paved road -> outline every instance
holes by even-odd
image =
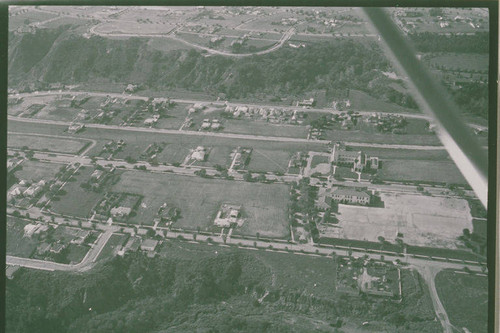
[[[48,261],[11,256],[6,255],[6,265],[20,266],[34,269],[54,271],[77,271],[81,272],[86,271],[92,268],[97,257],[111,236],[113,232],[117,230],[117,228],[109,227],[105,232],[100,235],[98,240],[93,245],[84,258],[80,263],[71,265],[72,264],[62,264]]]

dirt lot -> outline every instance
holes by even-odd
[[[213,220],[222,203],[230,203],[242,205],[247,220],[239,232],[251,235],[255,235],[258,231],[262,236],[284,237],[287,233],[286,204],[288,200],[288,187],[284,185],[273,184],[247,183],[243,182],[215,180],[166,174],[154,174],[143,172],[125,172],[118,183],[113,188],[114,192],[126,192],[139,194],[144,196],[143,202],[147,208],[139,207],[137,216],[146,224],[150,224],[146,221],[152,220],[159,207],[165,202],[181,209],[181,217],[173,226],[192,230],[197,228],[208,229],[213,225]],[[135,217],[130,220],[138,222]]]
[[[386,208],[379,208],[348,205],[339,205],[338,223],[339,237],[344,238],[378,242],[378,237],[381,236],[393,243],[398,232],[403,233],[404,242],[411,245],[456,248],[458,243],[457,237],[461,235],[464,228],[472,229],[472,219],[470,215],[468,203],[462,199],[425,196],[421,195],[398,194],[382,194],[381,196]]]

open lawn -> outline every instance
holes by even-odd
[[[17,217],[7,216],[6,241],[6,251],[7,255],[17,256],[22,257],[29,258],[36,249],[39,242],[34,239],[29,238],[24,236],[24,227],[30,223]]]
[[[384,180],[405,181],[439,182],[447,183],[468,184],[456,166],[452,161],[439,161],[417,160],[384,160],[381,168],[378,172],[379,177]]]
[[[74,216],[83,217],[88,217],[91,210],[98,201],[103,198],[103,193],[98,193],[81,188],[80,184],[89,180],[92,173],[93,173],[94,169],[90,167],[86,167],[85,169],[79,169],[79,175],[75,175],[76,180],[67,182],[63,189],[67,193],[59,198],[61,199],[57,201],[51,201],[51,210],[57,213]]]
[[[466,328],[471,332],[487,332],[488,314],[488,278],[485,276],[477,276],[468,274],[454,273],[456,272],[446,270],[437,274],[435,281],[437,291],[440,299],[448,315],[451,324],[457,327],[462,327]]]
[[[49,151],[63,153],[69,153],[76,154],[88,143],[81,140],[69,138],[65,138],[49,137],[24,134],[23,135],[8,133],[7,146],[14,148],[21,148],[26,146],[30,149],[40,151]]]
[[[175,223],[174,227],[196,230],[197,226],[203,230],[210,229],[213,225],[213,220],[222,203],[229,203],[242,205],[243,213],[247,220],[238,232],[254,236],[258,231],[262,236],[284,237],[287,233],[286,205],[288,200],[288,189],[287,185],[252,183],[208,179],[167,174],[154,174],[143,172],[130,171],[123,174],[120,181],[112,187],[114,192],[126,192],[139,194],[144,196],[143,202],[147,208],[139,207],[137,216],[130,219],[131,222],[149,224],[160,206],[165,202],[181,210],[181,218]]]
[[[15,172],[16,177],[21,180],[25,180],[31,182],[37,182],[43,179],[43,180],[47,181],[53,179],[55,175],[58,171],[61,165],[57,164],[54,164],[37,161],[24,160],[21,165],[21,169]]]
[[[224,128],[224,132],[233,133],[247,134],[267,136],[278,136],[300,138],[307,138],[307,129],[305,126],[293,125],[277,125],[263,122],[259,121],[245,120],[228,120],[223,123]]]

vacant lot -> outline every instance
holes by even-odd
[[[36,249],[39,242],[35,240],[30,238],[24,237],[24,227],[30,222],[10,216],[7,218],[6,247],[6,251],[7,255],[17,256],[22,257],[29,258]]]
[[[305,126],[293,125],[280,125],[270,124],[265,122],[248,120],[228,120],[224,122],[224,132],[247,134],[266,136],[281,136],[286,137],[307,138],[307,129]]]
[[[16,177],[21,180],[25,180],[31,182],[37,182],[43,179],[43,180],[47,181],[54,178],[55,175],[58,171],[61,166],[62,165],[56,164],[47,163],[36,161],[25,160],[21,165],[21,169],[15,172]]]
[[[7,146],[14,148],[20,148],[27,146],[29,149],[41,151],[49,151],[63,153],[71,153],[76,154],[85,146],[86,142],[77,139],[69,138],[64,138],[40,136],[24,134],[22,135],[9,133],[8,135]]]
[[[349,97],[351,104],[351,108],[355,110],[365,111],[386,112],[400,112],[419,113],[419,111],[405,108],[395,104],[385,102],[377,99],[371,96],[366,93],[356,90],[349,90]]]
[[[84,217],[88,217],[92,208],[103,197],[103,193],[98,193],[81,188],[80,184],[89,180],[92,173],[93,173],[94,169],[90,167],[86,167],[84,170],[80,168],[78,175],[72,176],[76,179],[73,181],[68,181],[62,189],[67,193],[59,198],[61,199],[57,201],[51,201],[51,210],[57,213],[73,216]]]
[[[487,332],[488,312],[488,278],[485,276],[477,276],[466,274],[456,273],[452,271],[443,271],[438,273],[435,280],[437,292],[450,320],[451,324],[457,327],[462,327],[466,328],[471,332]]]
[[[472,231],[472,219],[467,201],[462,199],[403,194],[392,194],[382,193],[381,198],[386,208],[363,207],[350,205],[339,205],[339,212],[338,216],[341,238],[378,242],[378,237],[382,235],[388,242],[394,242],[398,232],[402,233],[404,242],[411,245],[438,247],[456,248],[458,243],[457,237],[461,235],[465,227]]]
[[[452,161],[437,161],[415,160],[383,160],[382,167],[378,172],[379,177],[384,180],[407,181],[437,182],[467,184],[462,175],[456,166]]]
[[[289,161],[291,157],[291,153],[284,151],[276,151],[264,149],[254,149],[250,158],[250,161],[248,165],[248,170],[253,171],[264,171],[262,172],[275,171],[286,172]]]
[[[484,71],[488,70],[488,66],[489,58],[488,54],[484,54],[460,53],[462,54],[454,53],[446,53],[444,54],[440,54],[431,58],[430,61],[431,65],[439,67],[443,67],[447,69],[463,71],[463,70]]]
[[[113,233],[108,241],[102,250],[97,258],[97,260],[104,260],[112,257],[116,255],[117,251],[119,251],[121,248],[125,243],[129,237],[129,235],[127,234],[121,234]]]
[[[375,156],[382,160],[423,160],[450,161],[449,155],[445,149],[439,150],[416,150],[402,149],[382,148],[378,148],[358,146],[353,146],[352,150],[356,151],[360,150],[364,152],[369,156]]]
[[[180,208],[182,217],[173,226],[192,230],[197,228],[208,229],[213,225],[213,220],[222,203],[242,204],[244,216],[248,219],[239,232],[255,236],[257,231],[262,235],[277,237],[284,237],[287,233],[286,205],[288,200],[288,189],[287,185],[251,183],[207,179],[195,177],[190,177],[167,174],[154,174],[136,171],[123,173],[120,181],[112,188],[116,192],[126,192],[139,194],[144,196],[143,202],[147,208],[139,207],[137,216],[131,219],[136,223],[141,222],[149,224],[159,207],[164,203]]]

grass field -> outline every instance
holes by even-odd
[[[311,168],[315,168],[318,164],[327,163],[329,163],[329,157],[325,156],[318,155],[314,155],[311,162]]]
[[[301,291],[308,295],[324,298],[331,298],[335,292],[335,286],[336,268],[335,259],[318,257],[308,257],[291,254],[278,253],[259,251],[255,256],[261,260],[263,264],[270,272],[275,280],[271,279],[271,284],[275,287],[283,287],[291,291]]]
[[[21,147],[26,146],[30,149],[41,151],[45,150],[48,151],[63,153],[71,153],[75,154],[81,150],[85,145],[87,143],[77,139],[65,138],[47,137],[32,135],[25,135],[13,134],[9,133],[7,140],[7,146],[14,148],[23,148]]]
[[[80,184],[89,180],[94,168],[88,167],[83,170],[79,170],[80,175],[75,175],[76,181],[69,181],[63,188],[66,192],[66,194],[60,197],[60,201],[51,201],[51,210],[57,213],[74,216],[83,217],[87,217],[89,214],[93,206],[103,197],[103,193],[98,193],[91,191],[87,191],[80,187]]]
[[[33,239],[28,238],[24,236],[24,227],[29,223],[21,219],[10,216],[7,218],[6,239],[6,251],[7,255],[17,256],[22,257],[29,258],[36,249],[39,242]]]
[[[277,237],[284,237],[287,233],[286,205],[288,200],[288,187],[285,185],[237,182],[233,181],[225,181],[165,174],[155,174],[135,172],[125,172],[118,183],[112,187],[114,192],[126,192],[139,194],[144,196],[143,202],[147,208],[139,207],[137,217],[130,218],[132,222],[148,224],[161,205],[166,202],[170,205],[177,207],[181,210],[181,217],[173,226],[192,230],[197,228],[208,229],[213,225],[213,220],[222,203],[231,203],[241,205],[247,220],[239,232],[246,234],[253,235],[258,231],[262,235]]]
[[[360,150],[364,152],[369,156],[374,156],[378,157],[383,160],[422,160],[445,161],[449,161],[450,159],[449,155],[445,149],[439,150],[418,150],[398,149],[378,148],[358,146],[353,146],[352,150],[356,151]]]
[[[291,157],[291,153],[284,151],[278,151],[263,149],[253,149],[248,166],[248,170],[253,171],[274,171],[286,172],[289,161]]]
[[[68,253],[66,257],[69,262],[77,263],[81,262],[89,250],[89,247],[83,245],[71,244],[68,247]]]
[[[432,57],[430,60],[431,65],[436,66],[442,66],[446,69],[469,70],[474,70],[483,71],[488,70],[488,66],[489,58],[488,54],[481,54],[463,53],[461,54],[455,53],[444,54],[440,54]]]
[[[104,260],[115,256],[117,251],[123,246],[129,237],[129,235],[127,234],[121,234],[113,233],[108,241],[100,253],[97,258],[97,261]]]
[[[379,169],[378,174],[382,180],[406,181],[439,182],[447,183],[468,184],[456,166],[452,161],[439,161],[417,160],[384,160],[381,169]]]
[[[291,125],[276,125],[258,121],[232,120],[228,120],[224,122],[224,132],[233,133],[249,134],[253,135],[270,136],[278,136],[300,138],[307,138],[307,129],[305,126]]]
[[[418,113],[418,111],[410,109],[405,108],[395,104],[385,102],[377,99],[371,96],[364,92],[355,90],[349,90],[349,98],[351,102],[351,108],[354,110],[366,111],[383,112],[401,112]]]
[[[21,165],[22,169],[15,172],[16,177],[21,180],[24,180],[32,182],[37,182],[43,179],[43,180],[47,181],[54,178],[55,174],[59,171],[60,165],[47,163],[36,161],[25,160]]]
[[[488,312],[488,278],[485,276],[477,276],[466,274],[455,273],[452,271],[443,271],[438,273],[435,280],[437,292],[442,303],[448,315],[451,324],[457,327],[465,327],[471,332],[487,332]]]

